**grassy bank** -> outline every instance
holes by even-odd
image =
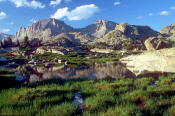
[[[0,92],[0,115],[31,115],[46,116],[44,115],[61,116],[79,115],[88,116],[149,116],[175,116],[175,74],[167,77],[160,77],[157,81],[157,85],[153,84],[155,81],[153,78],[141,78],[133,80],[133,79],[124,78],[119,80],[114,80],[110,79],[106,80],[88,80],[84,79],[68,80],[61,80],[61,79],[46,81],[38,83],[34,83],[29,85],[18,88],[13,88],[5,89]],[[85,103],[83,111],[77,106],[73,103],[73,92],[76,90],[81,90],[83,98]]]
[[[106,55],[102,54],[98,56],[90,55],[81,55],[77,53],[71,53],[64,56],[64,55],[55,54],[51,53],[47,53],[43,54],[36,54],[34,55],[34,59],[36,59],[40,61],[44,60],[49,61],[53,61],[55,59],[59,59],[63,61],[67,61],[71,63],[77,63],[75,64],[83,63],[88,61],[97,62],[103,62],[101,63],[105,62],[114,61],[118,61],[120,58],[120,56],[116,55]]]

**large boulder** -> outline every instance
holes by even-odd
[[[47,50],[41,47],[39,48],[37,48],[36,51],[37,54],[45,54],[43,53],[47,52]]]
[[[152,51],[147,51],[139,55],[134,55],[128,56],[124,58],[121,59],[121,62],[126,64],[127,68],[137,76],[138,76],[145,73],[158,72],[175,73],[175,48],[166,48],[168,49],[164,49]]]
[[[56,54],[64,55],[67,54],[67,50],[63,49],[59,49],[46,47],[40,47],[36,49],[35,53],[39,54],[43,54],[48,52]]]
[[[173,45],[172,44],[166,41],[156,37],[151,37],[147,39],[144,44],[145,44],[146,49],[149,50],[159,50],[165,48],[169,48]]]

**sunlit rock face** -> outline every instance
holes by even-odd
[[[38,38],[43,40],[47,40],[52,38],[57,35],[65,32],[72,32],[74,29],[71,27],[67,25],[62,21],[61,21],[54,19],[43,19],[45,20],[40,20],[28,27],[27,28],[21,27],[18,31],[15,36],[15,39],[23,40],[26,35],[27,37],[28,35],[29,39]]]
[[[175,73],[175,48],[169,48],[160,50],[152,51],[148,51],[143,53],[139,55],[132,55],[121,59],[122,62],[125,63],[126,63],[126,67],[132,72],[136,75],[140,75],[144,73],[153,72],[160,72]]]

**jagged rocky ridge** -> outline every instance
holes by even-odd
[[[110,21],[102,20],[98,20],[93,24],[86,26],[85,28],[81,28],[77,29],[70,26],[61,21],[54,19],[49,18],[51,19],[48,19],[40,20],[28,27],[27,28],[21,27],[14,37],[14,40],[23,40],[24,37],[27,36],[31,39],[35,38],[39,38],[45,42],[46,41],[52,42],[54,40],[66,39],[70,42],[81,44],[91,44],[101,42],[105,43],[109,45],[116,45],[130,41],[141,40],[139,41],[144,41],[150,37],[156,37],[161,34],[160,33],[155,31],[149,27],[147,26],[140,26],[132,25],[125,23],[118,24],[114,22]]]

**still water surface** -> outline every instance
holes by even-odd
[[[115,79],[127,77],[134,77],[133,73],[128,70],[123,64],[119,63],[113,63],[107,62],[109,63],[94,63],[90,65],[85,64],[83,65],[62,65],[60,66],[47,68],[43,67],[33,67],[29,66],[21,67],[18,68],[18,71],[21,71],[25,69],[28,71],[30,71],[30,75],[26,75],[29,77],[29,82],[34,82],[46,80],[50,79],[54,79],[58,78],[67,79],[84,78],[95,79],[102,79],[110,77]]]

